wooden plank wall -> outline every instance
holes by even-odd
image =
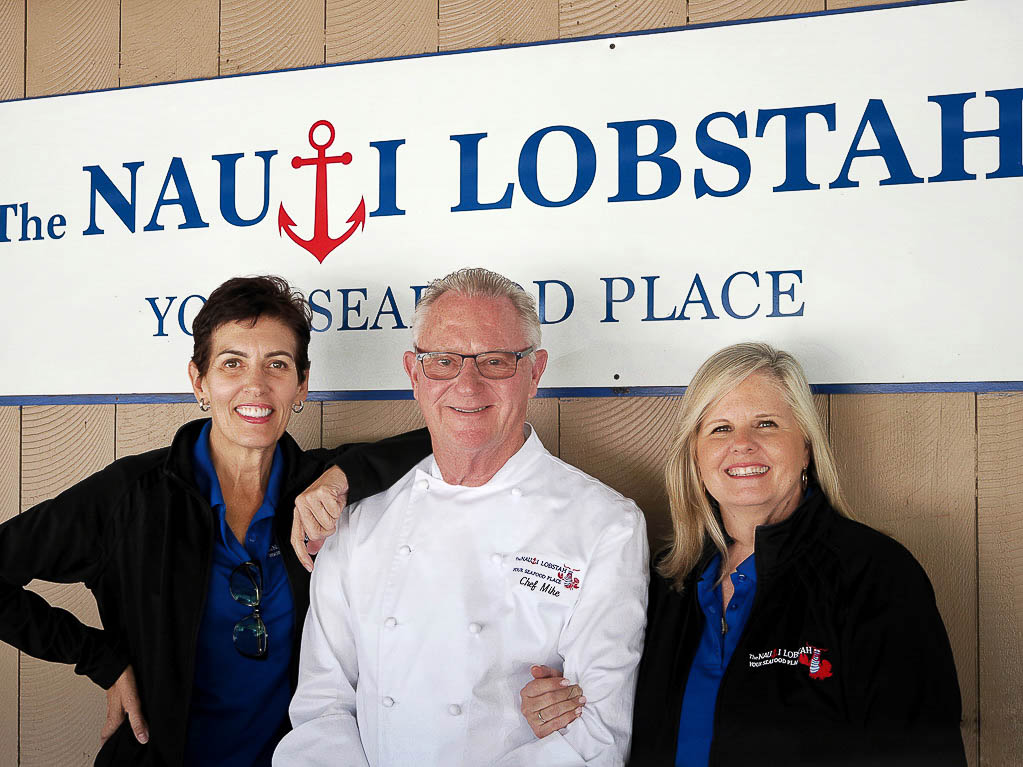
[[[889,0],[193,0],[80,0],[5,0],[0,3],[0,99],[4,99],[438,51],[880,4]],[[1023,395],[906,394],[819,396],[851,500],[861,518],[905,542],[930,573],[954,647],[964,701],[963,731],[971,765],[1006,766],[1023,762],[1023,718],[1017,690],[1023,685],[1023,506],[1023,485],[1017,468],[1023,460]],[[191,404],[0,407],[0,521],[54,494],[115,458],[167,443],[175,428],[198,413]],[[636,499],[646,512],[653,541],[667,534],[665,496],[660,476],[663,451],[672,431],[676,400],[671,398],[545,399],[531,403],[530,416],[549,449]],[[104,711],[104,694],[67,668],[41,663],[0,645],[0,767],[92,764]],[[408,429],[422,422],[413,402],[315,403],[293,421],[291,430],[305,448],[368,439]],[[88,622],[96,620],[94,604],[81,587],[32,585]]]
[[[0,465],[3,469],[0,473],[0,522],[11,518],[19,512],[20,494],[21,409],[17,407],[2,407],[0,411]],[[20,682],[19,665],[19,652],[7,645],[0,643],[0,765],[16,765],[18,752],[18,723]]]
[[[1023,461],[1023,393],[1008,395],[982,395],[977,399],[978,509],[979,676],[981,731],[981,764],[1021,764],[1023,760],[1023,705],[1020,694],[1023,659],[1023,555],[1023,479],[1017,468]]]

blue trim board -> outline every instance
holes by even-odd
[[[25,97],[1,103],[59,98],[112,91],[123,91],[214,80],[222,80],[276,73],[353,66],[403,60],[458,55],[470,53],[606,40],[666,33],[693,31],[721,27],[783,21],[815,17],[886,10],[897,8],[957,2],[963,2],[967,0],[902,0],[879,5],[834,9],[786,15],[731,20],[673,27],[594,35],[575,38],[547,40],[494,46],[488,46],[450,51],[440,51],[364,60],[322,64],[267,71],[222,75],[210,78],[193,78],[175,81],[134,85],[93,90]]]
[[[811,384],[811,390],[817,394],[870,394],[893,393],[941,393],[964,392],[980,394],[1005,392],[1006,393],[1023,392],[1023,381],[982,381],[976,382],[873,383],[859,384],[838,383],[830,384]],[[536,396],[565,398],[582,397],[609,397],[632,396],[653,397],[680,396],[685,393],[686,387],[657,386],[639,386],[635,387],[570,387],[541,389]]]
[[[813,392],[820,394],[943,393],[1023,393],[1023,381],[979,381],[973,382],[875,383],[858,384],[840,383],[810,385]],[[155,394],[81,394],[59,395],[0,395],[0,406],[195,403],[192,393],[159,393]],[[647,397],[681,396],[687,387],[657,386],[617,387],[554,387],[539,389],[538,398]],[[389,401],[414,399],[410,389],[392,390],[342,390],[309,392],[308,401]]]

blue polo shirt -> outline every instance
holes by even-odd
[[[697,585],[697,598],[706,620],[700,642],[689,673],[683,700],[675,763],[676,767],[707,767],[713,730],[716,699],[723,675],[735,650],[750,613],[756,589],[756,572],[753,554],[744,560],[730,577],[734,588],[734,594],[725,612],[725,621],[728,627],[728,632],[722,635],[722,590],[714,585],[720,573],[721,559],[719,554],[708,564]]]
[[[283,475],[283,457],[279,445],[274,454],[268,485],[262,504],[250,522],[243,545],[235,537],[226,521],[226,507],[209,448],[210,424],[205,425],[193,450],[193,463],[196,483],[220,521],[214,544],[208,594],[197,641],[195,671],[184,763],[195,767],[269,767],[282,724],[286,721],[291,692],[288,674],[292,643],[294,605],[281,553],[273,535],[273,520]],[[251,659],[240,654],[233,645],[234,624],[252,614],[252,609],[232,599],[229,588],[229,576],[236,566],[247,560],[259,561],[262,568],[261,616],[268,629],[268,653],[264,659]]]

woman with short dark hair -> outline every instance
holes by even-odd
[[[287,708],[296,680],[300,631],[308,604],[308,574],[289,544],[295,496],[331,465],[348,473],[351,501],[384,489],[431,450],[425,430],[378,445],[304,453],[285,431],[291,415],[301,411],[308,392],[310,307],[278,276],[230,279],[213,292],[193,322],[194,352],[187,371],[200,409],[211,417],[182,426],[170,447],[123,459],[0,526],[0,639],[38,658],[70,664],[108,691],[108,717],[97,765],[269,765],[274,746],[288,728]],[[90,628],[23,587],[33,579],[84,583],[95,596],[104,629]]]

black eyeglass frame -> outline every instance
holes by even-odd
[[[228,579],[229,591],[232,598],[241,605],[251,608],[253,613],[236,622],[232,632],[232,639],[236,651],[243,656],[255,660],[265,660],[268,656],[268,630],[262,618],[260,610],[263,593],[263,576],[261,562],[254,560],[248,560],[236,566],[232,571]],[[240,633],[246,631],[245,624],[255,618],[257,648],[255,653],[247,652],[239,646],[238,637]],[[255,599],[250,599],[239,597],[232,585],[235,575],[239,572],[243,573],[254,587]]]
[[[470,355],[453,352],[440,351],[426,352],[416,351],[415,358],[420,365],[424,375],[431,380],[452,380],[458,377],[464,368],[465,360],[472,359],[480,375],[487,380],[506,380],[516,376],[518,362],[524,357],[528,356],[536,351],[536,347],[530,346],[521,351],[493,350]],[[492,354],[511,354],[515,356],[515,365],[513,371],[508,376],[495,377],[487,375],[479,365],[478,358]],[[447,356],[456,356],[461,358],[461,363],[455,374],[442,379],[427,374],[424,362],[426,358],[440,355]]]

